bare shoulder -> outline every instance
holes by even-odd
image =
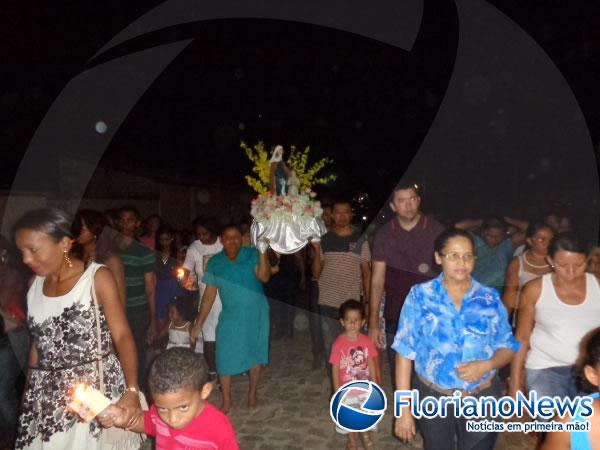
[[[507,270],[507,275],[511,275],[515,276],[518,274],[519,270],[520,263],[519,261],[519,257],[514,257],[509,264]]]
[[[102,266],[97,269],[94,275],[94,281],[96,285],[101,287],[106,285],[110,283],[110,284],[114,283],[114,278],[109,268],[105,266]]]
[[[522,298],[524,302],[531,303],[536,303],[539,298],[541,294],[542,286],[542,277],[535,279],[526,283],[522,289]]]
[[[114,254],[111,254],[111,255],[107,257],[105,263],[109,268],[122,267],[123,265],[121,259],[118,255]]]

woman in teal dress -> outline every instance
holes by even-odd
[[[227,226],[220,237],[224,249],[210,259],[202,281],[206,284],[197,320],[192,332],[192,340],[198,336],[214,302],[218,290],[222,303],[222,309],[216,331],[216,364],[223,395],[222,411],[228,413],[231,408],[231,376],[249,371],[249,379],[248,406],[255,407],[257,403],[257,388],[260,376],[260,367],[268,363],[269,319],[269,310],[262,284],[269,280],[270,272],[265,247],[260,253],[254,248],[242,247],[242,233],[237,226]]]

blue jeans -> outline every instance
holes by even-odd
[[[576,378],[574,366],[559,366],[542,369],[526,369],[526,386],[529,391],[535,390],[538,394],[538,398],[542,396],[547,396],[551,397],[555,396],[572,398],[576,396],[578,391],[576,385]]]

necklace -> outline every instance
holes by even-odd
[[[530,262],[527,257],[527,256],[529,253],[529,251],[526,251],[523,256],[527,264],[528,265],[533,268],[536,269],[544,269],[549,267],[549,264],[541,265],[535,265]]]

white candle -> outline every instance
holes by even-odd
[[[111,404],[110,400],[99,391],[96,389],[83,383],[77,385],[71,401],[68,405],[69,408],[80,416],[85,422],[89,422],[99,414]]]

